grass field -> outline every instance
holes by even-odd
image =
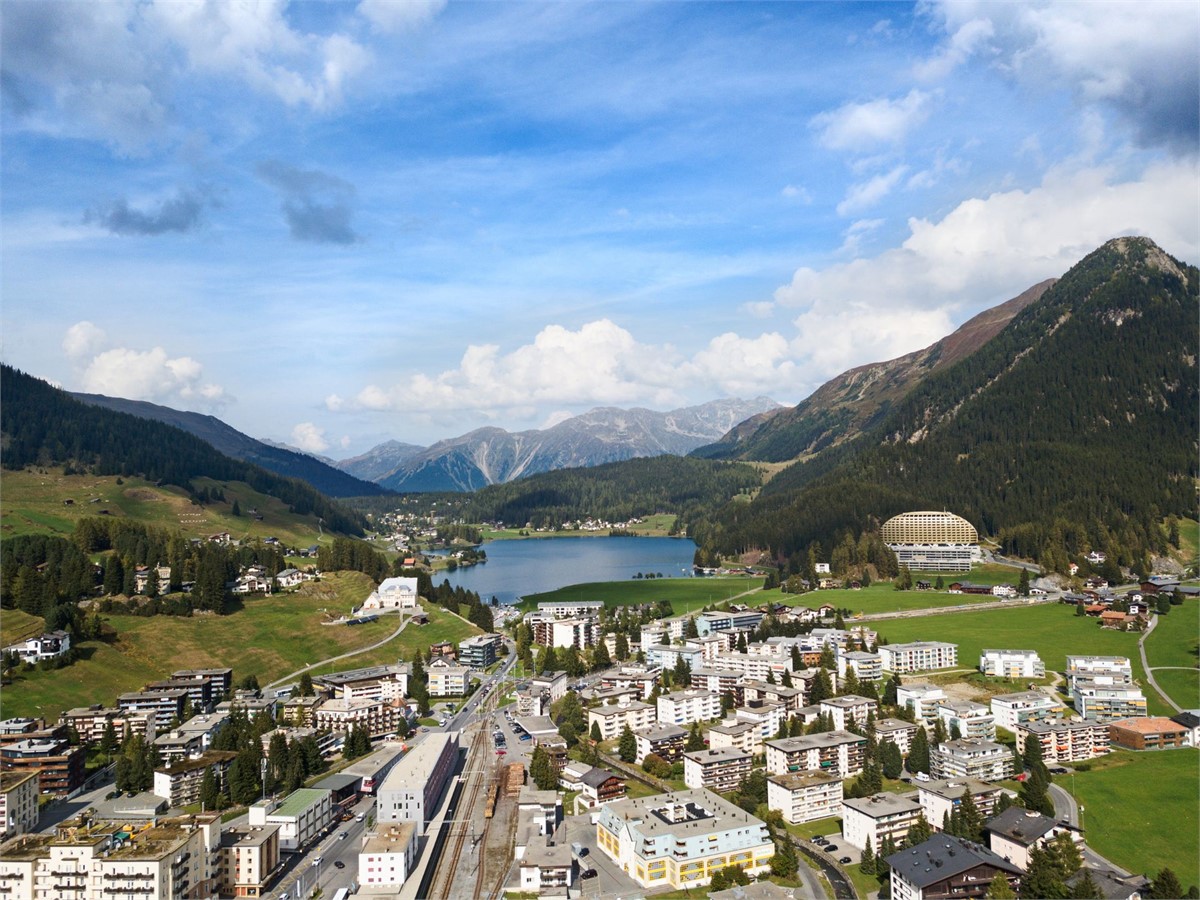
[[[997,599],[989,595],[969,595],[930,591],[896,591],[890,582],[877,582],[859,590],[841,589],[816,591],[798,595],[785,593],[775,589],[756,595],[756,602],[767,602],[815,608],[828,603],[839,609],[850,609],[853,614],[866,614],[899,612],[917,609],[967,605],[982,602],[990,602]]]
[[[45,620],[39,616],[34,616],[18,610],[6,610],[0,613],[0,646],[7,646],[31,637],[37,636],[44,632]]]
[[[585,601],[602,601],[608,606],[631,605],[669,600],[676,615],[700,612],[705,605],[725,602],[743,592],[760,589],[762,582],[760,577],[737,577],[651,579],[579,584],[540,594],[525,596],[520,607],[524,609],[535,609],[538,602]],[[742,602],[753,604],[762,602],[760,593],[754,593]]]
[[[1131,871],[1153,875],[1166,865],[1179,876],[1184,888],[1200,883],[1197,849],[1200,845],[1200,808],[1196,802],[1200,789],[1200,751],[1193,748],[1139,753],[1120,751],[1093,762],[1093,770],[1055,779],[1068,792],[1073,779],[1076,796],[1085,808],[1084,821],[1087,843],[1099,853]]]
[[[63,475],[61,467],[42,470],[4,471],[4,489],[0,505],[0,537],[31,533],[70,534],[79,518],[99,516],[103,510],[113,517],[134,519],[144,524],[179,531],[187,537],[198,537],[226,530],[239,539],[275,536],[288,545],[305,547],[332,538],[321,533],[315,519],[295,515],[280,501],[254,491],[241,482],[220,485],[227,502],[194,506],[180,487],[155,485],[136,478],[126,478],[118,485],[116,476]],[[218,483],[208,479],[196,479],[195,487],[218,487]],[[237,518],[229,514],[235,497],[244,515]],[[247,514],[254,508],[264,517],[260,522]]]
[[[253,673],[263,685],[313,662],[371,644],[392,633],[398,622],[393,615],[356,627],[325,625],[326,612],[345,613],[368,594],[373,584],[361,573],[336,573],[304,586],[300,592],[246,600],[242,608],[225,616],[166,617],[110,616],[106,618],[116,632],[116,640],[83,642],[85,658],[59,671],[19,673],[0,699],[0,716],[44,715],[53,718],[68,708],[96,703],[111,705],[120,693],[139,689],[148,681],[163,679],[179,668],[233,666],[236,679]],[[411,657],[413,648],[445,639],[460,639],[478,630],[443,610],[430,610],[431,624],[421,627],[410,625],[395,642],[329,668],[344,669],[396,660],[399,654]]]
[[[1191,519],[1181,519],[1179,525],[1181,544],[1179,554],[1185,564],[1196,564],[1200,554],[1200,521]]]
[[[1185,709],[1200,709],[1200,670],[1165,670],[1157,669],[1154,673],[1157,684],[1178,704]]]
[[[1186,600],[1182,606],[1172,606],[1168,615],[1159,617],[1154,630],[1146,640],[1147,656],[1151,667],[1170,666],[1197,667],[1200,663],[1200,600]]]

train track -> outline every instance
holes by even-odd
[[[448,898],[452,896],[452,889],[459,870],[462,853],[468,836],[472,830],[471,813],[477,803],[485,782],[484,756],[482,751],[483,743],[476,738],[472,743],[463,775],[460,781],[461,791],[447,835],[447,845],[440,859],[437,871],[430,886],[429,897]]]

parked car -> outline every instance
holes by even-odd
[[[595,878],[597,874],[596,869],[586,869],[581,875],[581,879],[588,879]]]
[[[852,861],[850,857],[843,857],[838,860],[842,864],[850,864]]]
[[[341,860],[337,860],[334,864],[335,868],[340,869],[345,868],[345,863]]]

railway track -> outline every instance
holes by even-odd
[[[446,839],[447,843],[440,858],[437,870],[430,886],[429,897],[451,898],[455,880],[458,874],[464,847],[472,829],[471,814],[477,803],[482,792],[486,778],[484,762],[483,744],[477,737],[472,742],[467,761],[460,783],[460,793]]]

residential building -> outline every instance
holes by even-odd
[[[383,609],[414,609],[419,606],[418,595],[418,583],[416,578],[408,577],[390,577],[384,579],[376,590],[371,593],[364,602],[360,610]]]
[[[604,605],[602,601],[552,601],[554,602],[539,602],[537,612],[540,615],[550,616],[554,618],[572,618],[578,616],[599,615]]]
[[[863,754],[866,746],[866,738],[846,731],[836,731],[771,740],[765,743],[767,770],[769,774],[784,774],[803,771],[819,771],[844,779],[855,776],[862,771]]]
[[[656,707],[639,701],[634,701],[623,704],[612,704],[588,709],[588,726],[590,731],[592,723],[598,722],[603,741],[618,738],[626,726],[635,732],[647,729],[658,723]]]
[[[819,706],[821,712],[830,716],[835,729],[844,730],[852,723],[864,727],[872,711],[878,712],[878,702],[868,698],[856,695],[845,695],[820,701]]]
[[[780,731],[781,726],[788,720],[787,710],[783,704],[771,701],[753,700],[734,710],[734,722],[742,722],[752,725],[758,729],[761,741],[775,737]]]
[[[905,840],[912,825],[916,823],[922,813],[922,807],[916,798],[916,793],[900,794],[881,792],[868,797],[843,799],[841,807],[843,837],[849,843],[861,850],[865,848],[869,839],[872,849],[880,847],[886,837],[891,836],[897,845]]]
[[[360,699],[338,699],[327,700],[315,710],[313,724],[317,730],[343,734],[347,734],[356,727],[365,727],[371,736],[379,736],[389,734],[395,731],[402,714],[400,705],[395,701]]]
[[[218,778],[218,784],[222,783],[231,764],[238,756],[237,752],[213,750],[194,758],[180,758],[168,765],[154,769],[153,791],[156,795],[167,799],[171,806],[176,808],[199,802],[203,777],[210,768]]]
[[[270,799],[253,804],[248,809],[248,821],[251,826],[279,825],[279,849],[284,852],[302,852],[334,822],[334,816],[331,791],[312,788],[301,788],[294,791],[281,801]]]
[[[484,669],[494,664],[497,660],[503,645],[503,639],[499,634],[490,633],[467,638],[459,643],[459,662],[471,668]]]
[[[952,897],[973,900],[983,899],[998,874],[1005,878],[1014,894],[1019,892],[1023,869],[983,846],[963,839],[939,833],[915,847],[897,852],[885,859],[890,869],[890,895],[893,900],[941,900]]]
[[[902,756],[907,756],[911,747],[912,739],[915,737],[918,725],[891,717],[877,720],[875,724],[877,740],[881,743],[886,740],[893,742],[901,752]]]
[[[798,710],[804,705],[804,691],[799,687],[795,686],[791,687],[750,679],[743,679],[741,683],[741,701],[736,705],[752,704],[756,701],[764,701],[781,704],[788,713]],[[693,687],[697,686],[693,677]]]
[[[611,803],[602,807],[596,824],[598,847],[643,888],[691,888],[706,885],[717,870],[731,866],[738,866],[751,878],[768,870],[774,847],[765,823],[708,790],[692,789]]]
[[[991,741],[959,739],[944,742],[932,748],[930,755],[931,773],[934,778],[950,780],[972,778],[984,781],[998,781],[1012,776],[1014,767],[1013,758],[1008,747]]]
[[[691,670],[703,667],[705,662],[702,649],[698,647],[685,645],[659,645],[653,644],[643,647],[644,658],[647,664],[664,669],[674,669],[680,660]]]
[[[923,725],[932,732],[937,717],[939,704],[948,698],[941,687],[925,683],[901,684],[897,689],[897,705],[912,712],[916,722]]]
[[[877,652],[853,651],[847,651],[839,647],[836,657],[837,663],[837,672],[840,679],[844,679],[849,671],[853,671],[860,682],[867,681],[876,682],[882,679],[883,662],[881,654]]]
[[[717,631],[744,630],[756,629],[761,622],[764,614],[758,610],[744,610],[742,611],[716,611],[704,612],[696,616],[696,622],[697,632],[701,637]]]
[[[1120,720],[1109,723],[1109,731],[1111,743],[1124,749],[1135,750],[1155,750],[1188,746],[1189,729],[1167,717],[1140,717]]]
[[[750,754],[732,747],[718,748],[710,748],[702,750],[684,752],[684,782],[690,788],[705,788],[721,793],[735,790],[744,778],[750,774],[752,759]]]
[[[411,821],[391,823],[369,835],[359,852],[358,873],[359,893],[363,895],[382,893],[394,895],[406,881],[418,858],[418,843],[419,823]]]
[[[306,697],[293,697],[286,701],[283,708],[283,717],[285,721],[297,727],[312,727],[315,723],[316,710],[323,702],[322,698],[314,696]]]
[[[570,845],[555,842],[548,837],[542,836],[530,840],[518,863],[518,873],[519,891],[527,893],[549,892],[558,896],[567,896],[566,891],[574,884],[575,872],[575,862]]]
[[[427,686],[430,697],[458,697],[466,695],[470,681],[470,669],[464,666],[456,666],[445,663],[444,659],[434,659],[426,666]]]
[[[770,775],[767,780],[767,804],[770,809],[781,812],[785,821],[795,825],[840,814],[843,795],[843,784],[840,778],[820,772],[798,772],[781,775]]]
[[[727,721],[717,725],[710,726],[707,730],[709,746],[715,748],[732,747],[754,755],[762,753],[765,739],[762,733],[762,728],[758,725],[742,721],[736,721],[731,724]]]
[[[423,834],[457,761],[459,749],[459,732],[429,733],[391,768],[378,790],[377,814],[379,823],[411,821],[416,823],[418,836]]]
[[[685,620],[681,619],[659,620],[642,625],[639,642],[643,648],[656,644],[668,645],[678,640],[682,640],[685,626]]]
[[[692,688],[717,693],[722,696],[733,695],[736,704],[744,699],[744,677],[741,671],[734,669],[720,669],[704,667],[692,669],[691,673],[690,684]]]
[[[969,700],[944,700],[938,702],[937,711],[938,716],[945,726],[948,734],[953,735],[956,727],[961,738],[985,740],[994,740],[996,736],[995,720],[988,706]]]
[[[40,792],[59,795],[70,793],[82,785],[85,777],[86,750],[83,746],[72,747],[65,738],[32,738],[0,745],[0,771],[27,774],[37,773]]]
[[[1035,847],[1041,847],[1060,834],[1069,834],[1076,845],[1083,845],[1083,836],[1079,829],[1037,812],[1019,807],[1011,807],[984,822],[984,832],[991,850],[1023,869],[1028,869],[1030,862],[1029,852]]]
[[[917,797],[926,819],[934,829],[941,829],[943,822],[956,811],[969,793],[982,819],[990,816],[1003,789],[999,786],[990,784],[973,778],[952,780],[934,780],[917,783]]]
[[[39,779],[37,772],[25,771],[2,771],[0,775],[0,836],[4,839],[34,830],[38,820]]]
[[[182,721],[185,702],[190,694],[187,689],[176,688],[136,692],[122,693],[118,698],[118,707],[125,712],[154,712],[156,731],[168,731],[173,721]]]
[[[679,761],[689,732],[683,728],[672,724],[662,724],[639,730],[635,734],[637,749],[636,764],[640,765],[648,754],[654,754],[670,762]]]
[[[980,655],[979,669],[984,675],[1012,679],[1022,679],[1041,678],[1045,676],[1045,667],[1037,652],[1032,650],[984,649]]]
[[[197,678],[207,681],[210,686],[209,691],[214,701],[219,701],[231,693],[233,669],[229,667],[179,670],[172,673],[171,680],[177,680],[190,682]],[[197,703],[193,697],[193,706]]]
[[[614,673],[609,673],[602,676],[600,683],[602,689],[637,689],[642,700],[648,700],[657,685],[661,683],[662,671],[661,667],[649,666],[645,667],[623,666]]]
[[[1110,752],[1111,743],[1108,723],[1092,719],[1072,719],[1068,720],[1046,720],[1019,726],[1016,731],[1017,748],[1023,754],[1028,740],[1035,739],[1041,744],[1044,763],[1085,761]]]
[[[687,689],[660,696],[657,700],[657,718],[660,723],[669,724],[678,724],[717,719],[722,715],[721,699],[718,694],[691,689]]]
[[[1066,660],[1066,676],[1069,690],[1077,677],[1092,678],[1100,675],[1115,676],[1123,676],[1127,679],[1132,680],[1132,669],[1130,661],[1127,657],[1111,656],[1087,656],[1067,655]]]
[[[1187,729],[1187,735],[1185,739],[1187,746],[1200,747],[1200,710],[1185,710],[1171,717],[1173,721]]]
[[[408,682],[411,675],[411,664],[398,663],[389,665],[367,667],[325,675],[314,676],[313,683],[320,690],[326,690],[336,699],[382,701],[394,701],[404,699],[408,693]]]
[[[7,654],[16,654],[23,663],[35,664],[42,661],[59,657],[67,653],[71,647],[71,640],[68,632],[60,630],[55,630],[3,648],[2,653]]]
[[[779,685],[782,681],[783,673],[792,671],[790,654],[786,656],[761,653],[752,653],[730,652],[718,655],[710,661],[710,667],[719,670],[730,670],[738,672],[745,680],[766,682],[769,675]],[[693,671],[697,666],[693,665]]]
[[[565,695],[567,691],[568,677],[565,671],[557,671],[550,673],[545,673],[531,677],[530,682],[530,692],[540,691],[545,693],[552,702],[559,699]]]
[[[577,787],[579,794],[576,800],[577,809],[593,809],[606,804],[624,799],[626,795],[626,780],[621,776],[601,767],[590,767],[580,775]]]
[[[952,513],[944,511],[913,511],[898,515],[885,522],[881,529],[882,539],[896,555],[900,565],[919,571],[970,571],[972,562],[981,558],[977,531],[968,521]]]
[[[517,801],[518,815],[536,824],[540,835],[552,836],[563,819],[562,795],[556,790],[539,790],[530,785],[522,785]]]
[[[1100,675],[1092,678],[1077,676],[1071,681],[1071,697],[1077,713],[1085,718],[1108,722],[1119,719],[1145,716],[1147,712],[1147,703],[1144,693],[1130,680],[1117,676]]]
[[[938,641],[917,641],[908,643],[883,645],[878,648],[883,669],[892,673],[903,673],[953,668],[958,665],[957,654],[957,645]]]
[[[87,744],[98,742],[102,739],[106,726],[122,714],[118,708],[105,708],[99,703],[86,707],[74,708],[63,713],[61,721],[69,727],[73,727],[79,736],[82,743]],[[123,732],[114,725],[113,729],[119,740]]]
[[[258,898],[266,895],[268,886],[281,862],[279,839],[280,826],[272,824],[261,826],[231,826],[223,830],[221,836],[219,860],[215,872],[218,892],[222,895],[238,898]]]
[[[991,697],[990,706],[996,725],[1015,733],[1020,726],[1061,718],[1066,708],[1053,695],[1039,691],[1026,691]]]

